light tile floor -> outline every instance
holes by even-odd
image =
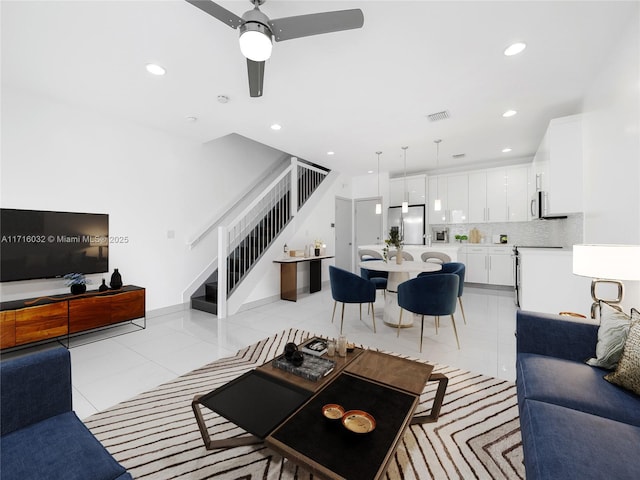
[[[95,341],[71,348],[74,411],[83,418],[219,358],[236,354],[237,350],[277,332],[292,327],[331,337],[339,336],[340,320],[338,306],[335,322],[331,323],[333,304],[329,289],[325,286],[322,291],[311,295],[303,295],[297,302],[279,301],[245,311],[222,320],[205,313],[189,309],[148,319],[146,329],[113,337],[121,327],[78,338],[78,342]],[[463,300],[467,321],[466,326],[459,311],[455,316],[461,347],[457,349],[450,318],[442,317],[439,332],[436,336],[433,317],[425,317],[425,330],[423,352],[419,352],[420,321],[414,322],[413,327],[402,329],[398,339],[396,329],[382,324],[384,298],[380,293],[376,302],[377,334],[373,333],[370,317],[363,306],[363,322],[359,320],[358,305],[346,305],[344,332],[350,341],[509,380],[515,380],[515,308],[512,291],[465,287]]]

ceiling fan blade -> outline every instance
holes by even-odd
[[[217,4],[209,0],[185,0],[189,3],[226,24],[235,29],[239,27],[243,23],[243,19],[232,12]]]
[[[281,18],[268,21],[276,41],[281,41],[315,35],[360,28],[363,26],[364,22],[363,12],[359,9],[346,10],[327,12]]]
[[[265,61],[258,62],[247,59],[248,74],[250,94],[251,97],[258,97],[262,96],[263,90],[264,77],[265,65]]]

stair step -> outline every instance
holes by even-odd
[[[208,300],[203,296],[199,297],[195,297],[191,299],[191,308],[194,309],[217,315],[217,303]]]
[[[205,284],[205,298],[208,300],[213,301],[217,301],[218,286],[218,282],[216,281],[217,282],[212,282]]]

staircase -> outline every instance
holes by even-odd
[[[220,297],[219,286],[224,283],[226,292],[224,300],[231,295],[295,215],[322,182],[330,171],[294,159],[291,166],[286,170],[236,219],[227,226],[219,227],[219,242],[227,245],[224,249],[226,261],[224,265],[226,271],[222,283],[219,277],[220,267],[215,271],[191,299],[191,308],[218,315],[218,304]]]

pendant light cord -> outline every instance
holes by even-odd
[[[406,152],[408,148],[408,146],[403,146],[402,148],[404,151],[404,199],[407,203],[408,205],[408,201],[407,182],[406,177],[407,173],[406,168]]]
[[[442,140],[438,139],[433,141],[436,143],[437,148],[437,152],[436,161],[437,159],[436,167],[436,171],[438,171],[439,167],[439,145]],[[439,199],[439,179],[437,176],[436,181],[436,199]]]

